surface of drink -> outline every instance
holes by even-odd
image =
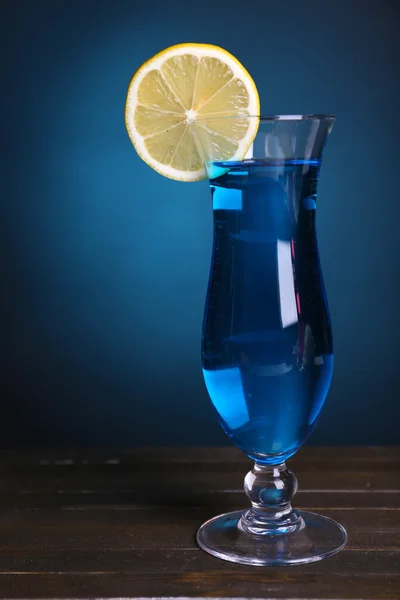
[[[222,426],[233,442],[251,457],[263,463],[276,464],[291,456],[304,442],[314,427],[328,391],[332,375],[333,363],[331,327],[319,260],[315,229],[316,193],[319,171],[319,160],[246,160],[238,163],[214,163],[211,167],[211,187],[214,217],[214,238],[211,270],[204,318],[202,344],[203,373],[207,389]]]

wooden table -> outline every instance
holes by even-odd
[[[310,565],[284,568],[248,567],[220,561],[199,550],[195,542],[195,531],[204,520],[217,514],[246,506],[246,500],[242,492],[243,477],[252,465],[236,448],[192,448],[144,449],[128,451],[4,452],[0,454],[0,524],[0,598],[89,598],[186,597],[320,599],[400,599],[400,448],[367,447],[363,448],[305,448],[289,462],[300,483],[295,506],[318,511],[339,521],[348,529],[349,541],[345,550],[335,557]]]

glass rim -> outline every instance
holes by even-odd
[[[234,115],[221,116],[215,115],[207,117],[208,116],[201,117],[197,116],[197,119],[201,121],[225,119],[257,119],[261,122],[286,121],[293,122],[300,121],[317,120],[321,121],[330,120],[336,120],[336,114],[320,114],[316,113],[314,114],[300,114],[292,115],[286,114],[270,115],[250,115],[246,114],[242,115],[238,114]]]

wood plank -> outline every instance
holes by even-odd
[[[216,514],[208,509],[190,510],[179,508],[148,512],[134,511],[11,511],[2,510],[0,514],[0,555],[7,556],[10,548],[17,548],[24,554],[40,554],[43,548],[74,551],[78,549],[87,549],[95,552],[102,549],[145,549],[196,548],[195,535],[198,528],[204,521]],[[400,511],[374,511],[372,518],[371,512],[360,509],[356,511],[324,511],[324,515],[338,520],[346,527],[349,537],[348,550],[373,551],[400,551]]]
[[[130,490],[135,499],[146,498],[150,501],[160,493],[160,487],[179,497],[187,489],[216,491],[241,490],[246,471],[234,472],[201,472],[193,468],[189,473],[178,470],[138,474],[134,472],[99,474],[89,470],[77,473],[38,473],[30,472],[19,475],[15,474],[0,481],[0,493],[36,493],[40,494],[57,493],[68,493],[76,491],[82,491],[98,493],[106,492],[112,489],[117,492]],[[400,489],[400,470],[382,471],[366,471],[342,472],[323,470],[299,470],[295,472],[302,489],[350,490],[354,489],[371,490]]]
[[[174,491],[160,488],[158,494],[145,502],[139,498],[131,491],[113,490],[111,485],[109,490],[98,494],[92,490],[79,490],[62,493],[38,493],[32,492],[0,494],[0,506],[4,509],[14,508],[35,510],[52,509],[77,510],[124,510],[128,511],[141,510],[145,511],[158,510],[160,506],[185,506],[189,508],[209,507],[216,512],[246,508],[248,501],[243,490],[206,492],[203,487],[197,490],[192,488],[181,490],[179,494]],[[359,508],[374,510],[387,509],[400,510],[400,491],[390,490],[385,491],[366,489],[351,491],[311,491],[300,488],[295,496],[294,505],[299,508],[322,511],[328,508],[334,510],[352,510]]]
[[[73,553],[63,550],[52,551],[43,549],[40,555],[18,555],[14,552],[1,557],[0,570],[0,577],[12,573],[24,574],[53,572],[64,573],[120,572],[133,574],[172,573],[211,571],[227,573],[254,573],[254,567],[235,565],[213,558],[196,547],[190,549],[170,549],[167,554],[163,549],[99,550],[97,554],[85,549],[77,550]],[[300,568],[291,568],[286,569],[296,576],[303,573],[320,575],[340,573],[354,574],[370,573],[392,575],[399,575],[399,556],[397,552],[361,552],[355,552],[344,550],[336,556],[323,561],[304,565]],[[264,569],[270,573],[281,571],[280,567]]]
[[[399,600],[400,575],[394,574],[365,573],[352,575],[337,572],[333,575],[315,573],[295,572],[296,568],[276,570],[254,568],[250,571],[229,570],[225,572],[215,571],[213,567],[208,571],[193,571],[164,573],[144,574],[133,574],[125,571],[80,573],[52,573],[0,574],[0,593],[2,598],[23,598],[27,599],[48,598],[54,600],[60,598],[121,598],[128,599],[148,597],[154,599],[161,597],[195,597],[199,600],[203,598],[247,598],[282,599],[337,600],[345,598],[349,600]]]
[[[195,523],[199,520],[209,518],[215,515],[213,507],[200,507],[196,508],[176,506],[159,507],[159,510],[145,511],[137,510],[133,511],[119,510],[114,510],[107,507],[100,511],[89,508],[84,510],[74,508],[65,510],[61,509],[32,510],[18,509],[1,509],[0,514],[0,530],[2,534],[17,527],[34,529],[40,529],[44,527],[60,533],[64,530],[69,533],[72,526],[76,527],[79,531],[96,527],[124,527],[128,525],[135,527],[142,525],[158,527],[163,526],[169,527],[172,523],[186,525]],[[350,521],[356,527],[371,530],[389,527],[400,527],[400,510],[384,510],[370,511],[362,508],[352,511],[337,508],[339,509],[324,509],[324,515],[340,520]],[[232,509],[229,505],[228,510]]]
[[[88,465],[98,464],[111,467],[124,463],[140,468],[141,464],[145,463],[186,464],[213,464],[222,465],[232,463],[248,464],[249,460],[237,447],[231,445],[224,447],[146,447],[127,449],[79,449],[75,448],[51,450],[47,449],[17,450],[0,450],[0,465],[8,466],[14,464],[32,466],[40,463],[44,465],[58,462],[58,466],[70,466],[72,460],[75,464]],[[293,465],[302,463],[313,464],[323,462],[326,468],[339,462],[343,467],[354,462],[383,462],[400,463],[400,446],[363,446],[317,447],[305,446],[290,460]]]
[[[116,458],[110,458],[103,462],[92,462],[88,459],[74,460],[66,458],[58,460],[45,459],[32,463],[19,462],[5,463],[0,461],[0,471],[4,474],[12,474],[16,476],[40,476],[44,474],[48,476],[56,475],[60,476],[77,475],[83,475],[90,472],[95,476],[109,476],[150,475],[167,471],[169,473],[185,473],[189,475],[194,472],[202,474],[215,473],[245,473],[252,468],[253,463],[247,458],[235,461],[192,462],[188,461],[177,462],[168,461],[164,456],[163,460],[143,462],[126,461]],[[340,472],[348,475],[358,471],[373,472],[382,471],[386,472],[397,471],[400,466],[400,459],[394,454],[385,459],[369,460],[354,457],[347,460],[333,455],[330,459],[317,457],[308,460],[303,456],[301,460],[296,456],[289,460],[287,464],[294,472]]]

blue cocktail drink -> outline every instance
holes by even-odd
[[[234,443],[255,460],[263,464],[279,464],[298,450],[314,427],[328,391],[333,369],[332,338],[327,303],[318,255],[315,226],[316,206],[316,193],[320,160],[266,160],[213,163],[213,169],[224,173],[210,180],[213,201],[214,237],[211,272],[204,321],[202,354],[204,379],[221,424]]]

